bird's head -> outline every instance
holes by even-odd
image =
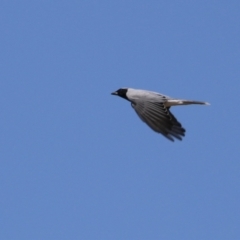
[[[127,96],[127,94],[128,88],[121,88],[116,91],[111,93],[111,95],[115,95],[123,98],[127,100],[129,100]]]

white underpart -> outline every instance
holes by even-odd
[[[155,92],[137,89],[128,88],[128,90],[126,94],[129,100],[136,101],[139,99],[146,101],[150,101],[161,102],[167,107],[183,105],[198,104],[205,105],[209,105],[209,103],[200,101],[189,100],[179,99],[174,99],[168,96]]]

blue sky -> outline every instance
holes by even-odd
[[[0,194],[0,239],[137,239],[162,239],[166,240],[185,239],[240,239],[240,148],[239,144],[240,128],[239,100],[240,86],[240,1],[234,1],[43,1],[10,1],[2,0],[0,6],[0,27],[1,31],[0,46],[0,100],[1,104],[0,133]],[[173,97],[209,101],[212,106],[186,106],[171,109],[173,113],[186,129],[186,137],[181,141],[171,142],[150,130],[138,117],[127,101],[109,94],[121,87],[131,87],[156,91]]]

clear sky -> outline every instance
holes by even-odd
[[[41,239],[126,240],[156,239],[171,240],[200,240],[205,239],[231,240],[240,239],[240,114],[239,106],[240,84],[240,1],[204,1],[145,1],[141,0],[65,1],[20,1],[2,0],[0,6],[0,115],[0,239],[35,240]],[[183,141],[170,142],[161,135],[154,132],[140,120],[128,102],[109,94],[122,86],[156,91],[173,97],[211,102],[210,106],[186,106],[173,108],[172,112],[187,130]]]

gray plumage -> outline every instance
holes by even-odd
[[[174,138],[181,140],[184,135],[185,137],[185,130],[182,126],[170,111],[170,107],[173,106],[186,105],[193,104],[210,105],[206,102],[196,101],[179,99],[175,99],[159,93],[143,90],[134,89],[130,88],[122,88],[112,93],[112,95],[116,95],[121,97],[131,102],[131,106],[133,107],[140,119],[144,122],[153,130],[158,133],[160,133],[170,140],[174,142]]]

